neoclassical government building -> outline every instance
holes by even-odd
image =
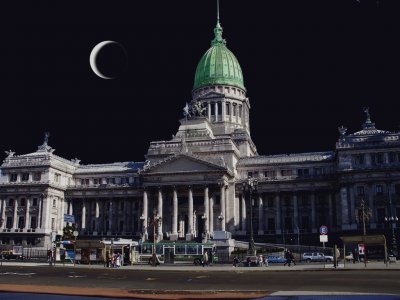
[[[222,28],[218,20],[210,47],[200,60],[196,68],[191,102],[185,108],[179,127],[170,140],[151,142],[144,161],[83,165],[78,159],[70,160],[57,156],[46,137],[35,153],[19,155],[9,150],[1,166],[0,189],[0,238],[1,244],[47,247],[53,232],[61,235],[66,224],[64,214],[73,215],[80,238],[114,238],[153,239],[153,218],[162,220],[157,228],[157,240],[192,240],[212,238],[215,231],[227,231],[237,240],[248,240],[251,221],[256,241],[283,243],[302,243],[319,244],[319,226],[326,225],[332,242],[339,236],[361,232],[355,212],[363,199],[371,213],[367,225],[368,232],[390,233],[387,218],[400,216],[400,133],[379,130],[371,120],[368,109],[360,131],[348,134],[345,127],[340,127],[335,149],[331,151],[276,155],[259,155],[250,135],[250,103],[247,97],[240,65],[222,37]],[[250,198],[244,189],[249,178],[258,182]]]

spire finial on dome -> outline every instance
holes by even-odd
[[[368,129],[375,128],[375,123],[372,122],[370,116],[369,107],[364,107],[363,110],[366,115],[366,120],[363,125],[363,129]]]
[[[220,24],[219,17],[219,0],[217,0],[217,23],[215,28],[214,29],[214,34],[215,36],[211,43],[211,45],[214,45],[220,43],[226,44],[226,43],[225,39],[222,38],[222,28]]]

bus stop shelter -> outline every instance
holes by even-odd
[[[358,244],[362,243],[367,247],[372,245],[379,246],[383,246],[384,248],[385,261],[386,265],[388,264],[386,239],[384,235],[356,235],[352,236],[344,236],[339,238],[343,241],[344,257],[346,254],[346,245],[351,244]],[[364,258],[364,262],[366,265],[366,252]],[[346,262],[346,261],[345,257],[344,260],[344,266]]]

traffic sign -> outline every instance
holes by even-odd
[[[326,235],[320,235],[320,242],[321,242],[323,243],[328,242],[328,236]]]
[[[324,225],[320,226],[320,227],[319,231],[321,235],[326,235],[328,233],[328,229],[327,226]]]

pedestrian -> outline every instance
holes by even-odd
[[[263,265],[266,267],[268,267],[268,258],[265,256],[263,256]]]
[[[291,264],[291,258],[290,260],[289,250],[286,250],[284,254],[284,256],[286,260],[286,263],[285,261],[284,265],[285,267],[287,263],[290,268]]]
[[[353,264],[355,264],[356,260],[356,251],[354,248],[352,251]]]
[[[235,256],[233,260],[233,267],[236,267],[239,261],[237,256]]]
[[[251,265],[251,258],[249,255],[246,259],[247,265],[249,268]]]
[[[121,254],[118,253],[116,257],[116,266],[118,269],[121,265]]]
[[[208,255],[207,251],[204,251],[203,256],[203,267],[206,265],[208,265]]]
[[[340,252],[339,248],[336,248],[336,267],[338,267],[339,266]],[[345,257],[345,254],[344,255]]]
[[[289,260],[290,258],[289,267],[291,262],[292,262],[294,266],[295,265],[296,265],[293,253],[290,251],[289,254]]]
[[[263,266],[263,257],[260,253],[258,260],[258,266],[261,267]]]

